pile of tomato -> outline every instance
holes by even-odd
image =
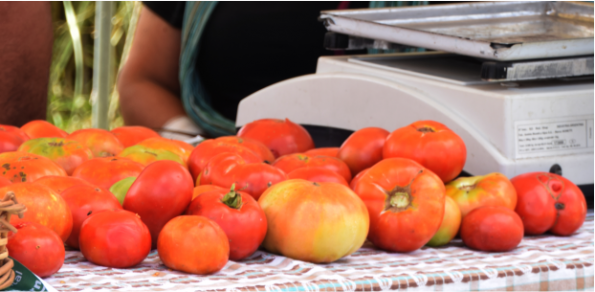
[[[418,121],[391,132],[373,127],[357,130],[339,147],[315,148],[312,138],[304,128],[288,120],[264,119],[244,125],[236,135],[203,141],[195,147],[184,142],[162,138],[149,128],[127,126],[112,130],[84,129],[69,134],[44,121],[33,121],[20,128],[0,124],[0,196],[11,192],[28,208],[23,218],[10,219],[18,232],[10,234],[7,246],[10,254],[40,276],[47,277],[58,271],[64,262],[65,248],[79,249],[87,260],[99,265],[118,268],[134,267],[156,248],[163,263],[169,268],[195,274],[206,274],[218,271],[230,260],[241,261],[259,249],[314,263],[332,262],[356,251],[368,240],[380,249],[396,252],[410,252],[425,246],[445,245],[458,235],[469,248],[486,251],[503,251],[514,249],[526,235],[548,232],[558,235],[571,235],[585,220],[587,204],[579,188],[564,177],[544,172],[527,173],[510,179],[499,173],[459,178],[467,156],[464,140],[446,126],[434,121]]]

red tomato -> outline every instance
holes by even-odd
[[[361,171],[372,166],[383,159],[383,147],[387,137],[390,133],[382,128],[372,127],[367,127],[359,130],[353,133],[341,146],[338,152],[337,157],[344,161],[350,169],[353,177]]]
[[[115,135],[118,140],[122,143],[123,147],[129,147],[135,145],[140,142],[149,138],[159,137],[159,134],[153,130],[149,128],[141,126],[122,126],[111,130],[110,132]]]
[[[3,153],[7,152],[16,151],[23,142],[21,138],[16,135],[12,133],[0,131],[0,154]]]
[[[179,216],[174,218],[165,225],[159,236],[157,248],[159,256],[163,263],[169,268],[183,272],[202,275],[214,273],[222,269],[228,261],[230,249],[228,240],[223,230],[214,222],[202,216]]]
[[[43,120],[34,120],[27,123],[20,128],[24,132],[32,139],[47,137],[60,137],[65,138],[68,134],[68,133],[55,126],[48,122]]]
[[[506,176],[499,173],[491,173],[483,176],[462,177],[450,182],[446,186],[446,195],[452,198],[458,205],[463,218],[474,209],[483,206],[502,206],[514,210],[517,203],[517,194],[513,186]]]
[[[338,157],[339,147],[324,147],[322,148],[316,148],[305,151],[304,154],[308,155],[309,156],[323,156]]]
[[[578,187],[566,178],[555,174],[544,172],[533,172],[524,174],[514,177],[511,181],[517,192],[518,200],[515,211],[518,213],[523,222],[526,234],[541,234],[547,231],[557,235],[567,236],[575,232],[583,223],[586,217],[587,209],[586,201],[584,195]]]
[[[8,179],[13,183],[22,182],[32,182],[42,177],[51,175],[62,176],[67,176],[67,173],[59,166],[48,158],[34,154],[22,152],[8,152],[0,154],[0,175]]]
[[[103,189],[108,190],[115,183],[127,177],[136,177],[141,173],[144,168],[143,165],[126,158],[116,157],[106,157],[104,158],[94,158],[83,163],[75,169],[72,175],[74,177],[82,179],[92,184],[100,187]]]
[[[227,189],[224,188],[219,186],[213,185],[198,185],[200,186],[196,186],[193,191],[192,201],[198,196],[204,193],[216,190],[226,191]]]
[[[408,126],[400,128],[391,133],[387,138],[383,150],[383,158],[399,157],[411,159],[419,163],[439,176],[445,183],[457,177],[462,170],[466,160],[466,147],[462,139],[454,132],[442,124],[434,121],[418,121]]]
[[[268,147],[276,158],[285,155],[295,153],[300,153],[314,148],[314,144],[312,138],[305,128],[292,122],[288,119],[283,120],[275,119],[263,119],[254,121],[243,126],[236,135],[239,137],[246,138],[250,138],[261,142]]]
[[[65,249],[62,241],[55,232],[38,223],[32,222],[23,222],[15,225],[18,232],[14,233],[10,232],[8,238],[8,242],[6,246],[11,257],[15,259],[26,267],[38,276],[43,278],[48,277],[55,273],[62,267],[65,257]]]
[[[283,156],[277,159],[272,165],[282,170],[286,173],[288,173],[299,168],[308,167],[322,167],[340,174],[348,182],[350,182],[352,177],[348,166],[341,160],[335,157],[323,156],[316,156],[312,157],[302,153],[291,154]]]
[[[12,184],[12,182],[6,178],[5,178],[1,176],[0,177],[0,187],[2,187]]]
[[[189,204],[192,197],[194,184],[191,175],[184,167],[177,163],[167,160],[163,160],[152,163],[143,170],[129,189],[124,199],[124,209],[137,213],[150,230],[153,247],[156,247],[158,235],[165,224],[174,217],[182,214]]]
[[[364,204],[352,190],[340,184],[334,183],[314,183],[299,179],[294,179],[282,182],[269,188],[258,201],[267,218],[268,224],[268,231],[262,246],[270,252],[299,260],[317,263],[326,263],[335,261],[356,251],[364,244],[368,230],[369,224],[368,213]]]
[[[147,227],[136,214],[123,210],[103,210],[90,215],[83,223],[80,230],[79,241],[81,251],[84,257],[91,262],[98,265],[115,268],[127,268],[135,266],[144,260],[151,250],[151,238],[150,233]]]
[[[25,205],[27,208],[23,218],[19,218],[16,216],[11,216],[10,223],[14,225],[24,222],[34,222],[42,224],[52,230],[64,241],[69,237],[72,229],[72,216],[67,204],[62,197],[47,187],[33,183],[24,182],[26,183],[16,183],[0,188],[0,194],[5,194],[9,192],[13,192],[18,202]]]
[[[427,243],[433,236],[441,225],[445,208],[445,191],[443,183],[438,176],[414,161],[402,158],[390,158],[383,160],[372,167],[366,172],[355,186],[354,190],[366,204],[370,217],[370,230],[368,237],[373,244],[384,250],[400,252],[410,252],[418,249]]]
[[[444,245],[450,242],[457,234],[459,230],[462,218],[460,210],[456,202],[450,197],[446,196],[445,199],[445,210],[443,219],[441,224],[438,230],[431,240],[426,244],[427,246],[436,247]]]
[[[73,222],[73,226],[72,231],[69,237],[66,241],[66,244],[74,248],[79,248],[79,235],[81,226],[85,220],[94,212],[97,212],[103,210],[113,210],[122,209],[120,204],[113,194],[105,190],[88,185],[76,185],[65,190],[61,195],[67,203],[72,214]]]
[[[201,184],[212,184],[220,186],[224,188],[229,188],[234,184],[241,190],[251,195],[256,199],[268,188],[273,185],[286,179],[286,174],[281,170],[273,166],[263,163],[247,163],[240,155],[233,153],[222,153],[213,157],[207,166],[204,170],[200,180]]]
[[[63,191],[73,186],[82,185],[90,186],[95,187],[95,186],[88,182],[82,179],[73,177],[61,176],[45,176],[35,181],[35,184],[43,185],[51,189],[56,193],[61,195]]]
[[[27,141],[19,147],[18,151],[36,154],[48,158],[53,161],[64,169],[68,175],[71,175],[75,168],[86,161],[93,158],[93,153],[86,147],[76,141],[63,138],[38,138]]]
[[[460,234],[463,241],[470,248],[483,251],[498,252],[508,251],[514,249],[521,242],[524,233],[522,220],[513,210],[503,207],[486,206],[475,209],[468,214],[462,221]]]
[[[70,134],[67,138],[74,140],[89,148],[95,157],[110,157],[118,155],[125,148],[114,134],[106,130],[100,129],[89,128],[78,130]]]
[[[261,158],[263,162],[272,163],[275,159],[275,157],[268,147],[259,141],[247,138],[243,138],[235,136],[228,136],[224,137],[220,137],[214,140],[232,144],[236,144],[250,149]]]
[[[350,187],[353,191],[355,188],[355,187],[361,178],[362,177],[363,177],[369,168],[368,168],[361,171],[351,180],[350,185]]]
[[[192,152],[188,161],[188,167],[195,181],[197,181],[197,179],[212,157],[218,154],[226,152],[236,153],[250,163],[257,163],[263,161],[260,156],[248,148],[237,144],[214,140],[207,140],[200,143]]]
[[[159,137],[155,137],[140,141],[137,145],[146,147],[147,148],[157,150],[157,149],[166,150],[178,155],[185,165],[188,161],[190,155],[194,148],[193,146],[187,143],[181,141]]]
[[[5,132],[17,135],[19,137],[20,137],[23,142],[28,140],[31,139],[26,133],[19,128],[14,126],[6,125],[1,125],[0,123],[0,132]]]
[[[349,187],[349,185],[345,179],[339,174],[331,170],[325,168],[319,167],[306,167],[302,168],[299,168],[292,171],[287,174],[287,179],[302,179],[313,182],[332,182],[342,184]]]
[[[264,213],[258,204],[249,194],[242,192],[236,192],[232,186],[232,191],[226,190],[216,190],[207,192],[202,194],[192,201],[186,213],[188,215],[196,215],[206,217],[218,224],[224,231],[229,241],[230,254],[229,259],[236,261],[243,259],[253,254],[258,248],[264,239],[267,231],[267,221]]]

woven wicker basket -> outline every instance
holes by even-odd
[[[14,263],[12,259],[8,258],[8,250],[6,246],[8,241],[8,234],[10,231],[17,232],[16,228],[9,223],[11,216],[16,214],[20,218],[22,218],[26,208],[23,204],[18,203],[13,192],[8,192],[2,200],[0,200],[0,290],[4,289],[12,285],[15,277],[15,273],[13,270]]]

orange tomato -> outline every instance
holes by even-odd
[[[312,138],[305,128],[292,122],[288,119],[283,120],[275,119],[262,119],[251,122],[245,125],[238,131],[237,136],[243,138],[250,138],[261,142],[268,147],[276,158],[289,154],[296,153],[300,153],[314,148],[314,144]]]
[[[27,123],[21,127],[21,130],[26,133],[29,138],[33,139],[47,137],[60,137],[64,138],[68,136],[68,133],[55,126],[48,122],[43,120],[34,120]]]
[[[31,139],[26,133],[19,128],[14,126],[8,125],[1,125],[0,123],[0,132],[5,132],[13,134],[18,136],[24,142],[29,140],[30,139]]]
[[[88,129],[84,129],[78,130],[70,134],[67,138],[70,139],[75,140],[90,149],[94,156],[95,157],[110,157],[118,155],[125,148],[115,135],[110,132],[106,130],[100,129],[94,129],[90,128]]]
[[[51,175],[62,176],[67,176],[66,171],[48,158],[35,154],[23,152],[6,152],[1,154],[0,155],[0,175],[8,179],[13,183],[22,182],[32,182],[42,177]]]
[[[260,156],[248,148],[238,144],[237,144],[214,140],[207,140],[200,143],[192,152],[188,161],[188,167],[192,175],[194,180],[198,182],[197,179],[212,157],[218,154],[226,152],[238,154],[249,163],[263,162]]]
[[[292,171],[287,174],[287,179],[302,179],[313,182],[329,182],[338,183],[349,187],[349,185],[343,176],[331,170],[325,168],[319,167],[305,167],[303,168],[299,168]]]
[[[155,137],[140,141],[137,145],[143,146],[150,149],[157,149],[166,150],[171,152],[179,156],[184,163],[186,164],[191,153],[195,148],[191,145],[182,141],[164,138],[162,137]]]
[[[136,177],[141,173],[144,168],[143,165],[128,159],[119,157],[105,157],[103,158],[95,158],[85,162],[75,169],[72,175],[74,177],[82,179],[105,190],[109,190],[113,184],[127,177]]]
[[[502,206],[514,210],[517,203],[517,194],[514,187],[507,177],[499,173],[491,173],[483,176],[461,177],[451,182],[446,185],[446,195],[452,198],[458,205],[463,218],[474,209],[483,206]]]
[[[153,130],[149,128],[141,126],[122,126],[111,130],[110,132],[115,135],[117,139],[121,142],[124,148],[126,148],[135,145],[140,142],[149,138],[159,137],[159,134]]]
[[[67,189],[73,186],[80,185],[85,185],[95,187],[94,185],[82,179],[74,177],[66,176],[45,176],[35,181],[35,184],[43,185],[51,189],[58,194],[60,194]]]
[[[311,156],[301,153],[292,154],[283,156],[277,159],[272,165],[282,170],[286,173],[288,173],[299,168],[310,167],[322,167],[338,173],[348,182],[350,182],[352,177],[348,166],[341,160],[335,157],[323,156]]]
[[[219,186],[213,185],[207,184],[209,185],[200,185],[195,187],[193,191],[192,200],[193,200],[198,196],[204,193],[215,190],[220,190],[224,191],[228,190],[224,188]]]
[[[305,151],[304,154],[311,156],[323,156],[338,157],[339,147],[325,147],[321,148],[316,148]]]
[[[263,162],[272,163],[275,159],[275,157],[268,147],[259,141],[248,138],[243,138],[235,136],[227,136],[225,137],[220,137],[214,140],[224,142],[231,144],[236,144],[248,148],[254,152],[255,154],[259,155]]]
[[[372,166],[383,159],[383,148],[386,138],[391,133],[381,128],[373,127],[369,127],[358,130],[351,135],[341,146],[337,154],[337,157],[345,162],[348,166],[353,177],[361,171]]]
[[[36,154],[48,158],[53,161],[64,169],[68,175],[71,175],[75,168],[86,161],[93,158],[93,153],[86,147],[76,141],[63,138],[38,138],[27,141],[19,147],[18,151]]]

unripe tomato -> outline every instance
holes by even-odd
[[[207,140],[200,143],[192,152],[188,161],[188,167],[195,181],[198,181],[199,175],[202,175],[203,170],[214,156],[225,152],[234,153],[239,155],[249,163],[256,163],[263,162],[262,157],[250,149],[239,144],[230,143],[214,139],[212,140]]]
[[[511,250],[518,246],[522,239],[524,233],[523,224],[519,216],[512,210],[508,208],[499,206],[488,206],[477,208],[470,212],[463,220],[461,226],[460,235],[465,245],[473,249],[484,251],[499,252]]]
[[[118,157],[126,158],[139,163],[146,167],[147,166],[152,163],[159,160],[169,160],[177,162],[186,167],[186,164],[182,158],[178,155],[170,151],[163,149],[157,149],[149,148],[145,146],[141,145],[136,145],[126,148],[118,154]]]
[[[60,176],[67,176],[66,171],[48,158],[35,154],[23,152],[6,152],[1,154],[0,155],[0,175],[8,179],[13,183],[26,182],[33,182],[42,177],[51,175]]]
[[[147,227],[136,214],[125,210],[103,210],[90,215],[83,223],[80,230],[79,241],[80,249],[84,257],[91,262],[98,265],[115,268],[127,268],[135,266],[144,260],[151,250],[151,236]]]
[[[160,149],[162,150],[166,150],[175,154],[183,161],[183,165],[187,164],[189,157],[194,148],[193,146],[189,144],[182,141],[160,137],[154,137],[141,141],[136,145],[141,146],[151,149],[156,150]]]
[[[68,175],[71,175],[76,167],[88,160],[93,158],[93,153],[86,147],[76,141],[63,138],[38,138],[29,140],[21,145],[18,150],[19,151],[36,154],[48,158],[53,161],[64,169]]]
[[[190,173],[182,166],[175,162],[167,160],[162,160],[153,163],[146,167],[139,175],[126,194],[124,201],[124,209],[137,213],[149,229],[154,248],[156,246],[159,233],[163,227],[168,221],[184,212],[188,206],[191,200],[194,186]]]
[[[272,165],[282,170],[286,173],[288,173],[299,168],[310,167],[322,167],[338,173],[348,182],[350,182],[352,177],[348,166],[341,160],[339,158],[326,156],[316,156],[312,157],[302,153],[295,153],[293,154],[286,155],[277,159]]]
[[[70,134],[67,138],[78,141],[80,143],[90,149],[94,156],[95,157],[110,157],[118,155],[124,148],[121,142],[110,132],[106,130],[100,129],[89,128],[78,130]]]
[[[319,167],[305,167],[296,169],[287,174],[287,179],[302,179],[313,182],[332,182],[341,184],[349,187],[348,183],[343,176],[331,170],[325,168]]]
[[[247,138],[243,138],[235,136],[226,136],[224,137],[220,137],[214,140],[232,144],[236,144],[250,149],[261,158],[263,162],[270,163],[274,162],[275,157],[268,147],[259,141]]]
[[[370,230],[368,237],[373,244],[384,250],[400,252],[409,252],[419,249],[431,239],[441,225],[445,208],[445,193],[444,186],[439,177],[413,160],[402,158],[390,158],[383,160],[372,167],[360,178],[354,189],[367,206],[370,218]]]
[[[398,157],[412,159],[433,172],[441,178],[445,183],[457,177],[462,170],[466,160],[466,147],[462,139],[455,133],[444,125],[434,121],[417,121],[405,127],[400,128],[391,133],[387,138],[383,150],[383,158]]]
[[[533,172],[524,174],[514,177],[511,181],[517,191],[518,199],[515,211],[518,213],[523,222],[526,234],[541,234],[547,231],[557,235],[567,236],[575,232],[583,223],[586,217],[587,210],[587,206],[585,198],[582,192],[577,186],[567,179],[561,176],[555,174],[543,172]]]
[[[323,156],[338,157],[339,147],[323,147],[321,148],[316,148],[305,151],[304,154],[308,155],[309,156]]]
[[[354,176],[363,170],[372,166],[383,159],[383,147],[387,137],[390,133],[384,129],[375,127],[367,127],[359,130],[353,133],[341,146],[338,152],[337,157],[345,162],[351,170],[351,174]]]
[[[250,138],[261,142],[268,147],[276,158],[289,154],[296,153],[301,153],[314,148],[314,143],[310,135],[305,128],[292,122],[288,119],[283,120],[275,119],[260,119],[244,125],[238,132],[236,136],[244,138]]]
[[[34,120],[27,123],[21,127],[21,130],[26,133],[29,138],[32,139],[47,137],[60,137],[64,138],[68,136],[68,133],[48,122],[43,120]]]
[[[266,217],[259,205],[249,194],[242,192],[236,192],[233,185],[231,190],[216,190],[207,192],[202,194],[192,201],[185,214],[190,215],[204,216],[218,224],[224,231],[229,241],[230,252],[229,259],[236,261],[243,259],[253,254],[258,248],[264,239],[267,231],[267,224]]]
[[[109,190],[112,185],[121,180],[128,177],[137,177],[142,172],[144,168],[141,164],[126,158],[118,157],[106,157],[102,158],[96,158],[88,160],[75,169],[72,175],[74,177],[82,179],[105,190]]]
[[[445,210],[443,219],[441,224],[438,230],[431,240],[426,244],[427,246],[436,247],[444,245],[450,242],[457,234],[459,230],[462,219],[460,210],[456,202],[450,197],[446,196],[445,199]]]
[[[166,266],[172,269],[188,273],[203,275],[214,273],[222,269],[228,261],[230,249],[229,248],[229,242],[223,230],[214,222],[202,216],[193,216],[188,215],[175,217],[166,224],[159,236],[159,240],[157,246],[159,257]]]
[[[24,222],[14,225],[18,232],[14,233],[10,232],[8,236],[8,242],[6,246],[11,257],[15,259],[41,278],[49,277],[62,267],[65,257],[65,249],[62,241],[58,235],[47,227],[35,222]]]
[[[483,176],[463,177],[459,178],[446,184],[446,194],[454,200],[458,205],[463,218],[474,209],[483,206],[502,206],[514,210],[517,203],[517,194],[514,187],[507,177],[499,173],[491,173]]]
[[[149,128],[141,126],[122,126],[111,130],[110,132],[115,135],[125,148],[135,145],[140,142],[149,138],[159,137],[159,134],[153,130]]]

